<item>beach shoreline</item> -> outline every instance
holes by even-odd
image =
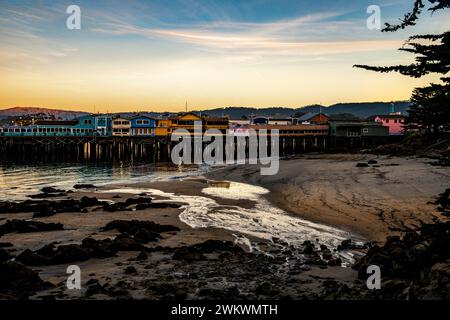
[[[2,251],[33,270],[50,288],[39,288],[31,299],[221,299],[231,294],[238,299],[317,299],[330,289],[330,283],[352,286],[358,278],[358,272],[349,267],[356,257],[362,257],[368,249],[355,241],[384,243],[386,236],[398,235],[423,223],[435,221],[439,216],[430,202],[450,184],[447,168],[433,167],[425,159],[346,154],[342,155],[308,155],[281,161],[279,175],[261,177],[259,167],[247,165],[215,168],[203,176],[185,176],[169,181],[130,182],[45,195],[44,203],[55,210],[54,214],[38,217],[30,210],[10,213],[4,208],[0,215],[1,225],[10,220],[20,220],[24,223],[44,223],[43,227],[61,224],[63,229],[33,232],[9,232],[1,236]],[[83,270],[82,291],[66,290],[67,266],[75,263]],[[135,221],[141,228],[139,237],[130,230],[105,229],[107,225]],[[54,251],[61,255],[59,248],[65,248],[63,264],[52,255]],[[13,299],[15,292],[0,293],[0,299]],[[69,201],[75,208],[58,209],[63,201]],[[148,242],[138,242],[143,233],[155,238]],[[228,189],[226,182],[211,188],[211,181],[232,181]],[[145,231],[145,225],[158,230],[168,228],[173,231]],[[78,261],[80,251],[90,255]],[[18,203],[19,207],[38,203]],[[40,253],[51,255],[43,260]],[[386,210],[383,216],[376,210]]]
[[[281,208],[290,214],[310,221],[340,228],[369,241],[384,242],[386,237],[400,234],[415,229],[425,223],[431,223],[442,218],[435,210],[433,203],[437,195],[443,192],[450,184],[450,173],[447,168],[432,166],[429,159],[412,157],[408,158],[359,154],[319,154],[301,156],[286,160],[281,160],[279,173],[274,176],[261,176],[259,165],[247,165],[226,167],[214,170],[206,175],[209,179],[228,180],[257,185],[271,190],[266,196],[274,206]],[[358,163],[366,164],[368,167],[357,167]]]

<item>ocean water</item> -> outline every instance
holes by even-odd
[[[75,184],[86,183],[101,186],[118,183],[147,182],[176,179],[186,176],[202,174],[209,169],[205,167],[199,168],[195,167],[185,168],[180,168],[171,166],[139,163],[125,163],[102,163],[98,164],[88,163],[84,164],[76,163],[50,164],[40,163],[27,165],[19,164],[0,164],[0,200],[27,200],[29,195],[39,193],[42,188],[50,186],[66,190],[72,189]]]
[[[118,189],[113,185],[141,182],[149,182],[165,180],[178,180],[192,176],[205,174],[210,168],[206,167],[178,168],[151,164],[133,164],[129,163],[109,164],[40,164],[30,165],[0,165],[0,200],[25,200],[30,195],[38,193],[43,187],[50,186],[66,190],[72,189],[75,184],[86,183],[104,187],[97,193],[122,193],[134,195],[144,192],[150,195],[157,196],[167,199],[162,201],[176,201],[184,204],[180,220],[194,228],[205,228],[212,227],[225,229],[236,233],[236,241],[247,244],[251,247],[251,242],[246,236],[270,240],[278,239],[292,246],[301,246],[304,240],[317,241],[321,244],[325,244],[331,248],[335,248],[344,240],[352,237],[352,235],[340,229],[310,222],[294,216],[272,205],[264,196],[270,191],[261,187],[248,184],[232,182],[229,188],[218,188],[208,187],[201,190],[201,195],[195,196],[179,195],[155,189],[126,187]],[[252,200],[256,205],[252,208],[218,204],[217,198]],[[347,262],[352,263],[354,259],[350,252],[341,257]]]
[[[181,195],[154,189],[142,188],[124,188],[99,191],[106,193],[123,193],[133,195],[143,193],[168,199],[163,201],[173,201],[184,203],[179,219],[193,228],[206,228],[211,227],[224,229],[237,233],[236,237],[239,242],[251,245],[248,236],[272,241],[277,238],[288,245],[299,247],[307,240],[324,244],[331,248],[336,248],[342,241],[354,237],[350,233],[333,227],[315,223],[293,216],[271,204],[264,196],[270,191],[262,187],[241,183],[231,182],[230,188],[213,188],[209,187],[202,190],[202,195],[194,196]],[[239,199],[255,201],[254,208],[244,208],[237,206],[219,204],[215,198]],[[354,263],[354,257],[352,252],[340,253],[345,263]],[[259,249],[250,247],[250,250]]]

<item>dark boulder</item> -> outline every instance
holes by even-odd
[[[49,264],[50,260],[50,259],[45,256],[42,255],[32,251],[28,249],[27,249],[17,256],[15,260],[28,266],[40,266]]]
[[[369,164],[367,163],[358,163],[356,166],[356,167],[361,168],[365,168],[369,167]]]
[[[95,185],[91,184],[77,184],[72,187],[77,190],[82,189],[96,189],[97,187]]]
[[[18,262],[12,261],[6,262],[0,262],[0,292],[15,292],[21,295],[27,295],[33,292],[41,290],[49,287],[49,284],[45,283],[39,276],[38,273],[26,267],[22,264]]]
[[[229,241],[212,240],[208,240],[202,243],[193,245],[192,248],[193,248],[199,252],[204,253],[225,252],[244,252],[242,248],[241,247],[234,244],[233,242]]]
[[[107,224],[102,230],[105,231],[116,230],[122,233],[127,233],[133,235],[135,235],[139,230],[144,229],[156,233],[177,231],[181,230],[177,227],[169,225],[163,225],[157,224],[151,221],[125,220],[116,220]]]
[[[125,274],[130,275],[138,274],[137,273],[137,271],[135,267],[133,266],[128,266],[127,268],[126,266],[125,273]]]
[[[145,251],[146,248],[140,243],[129,235],[123,234],[121,234],[114,239],[112,244],[111,247],[114,251]]]
[[[0,236],[6,234],[15,232],[19,233],[23,233],[44,232],[53,231],[64,230],[63,225],[59,223],[45,223],[36,221],[14,220],[8,220],[6,223],[0,226]]]
[[[180,260],[188,262],[201,261],[207,260],[206,259],[206,257],[201,253],[190,247],[183,247],[175,250],[173,257],[174,260]]]
[[[4,262],[9,260],[13,258],[13,256],[11,256],[9,252],[4,249],[1,249],[0,247],[0,262]]]
[[[144,244],[151,242],[155,242],[158,241],[161,237],[159,233],[155,232],[152,231],[147,229],[141,228],[134,234],[134,239],[141,243],[145,243]]]
[[[152,202],[152,198],[146,197],[141,197],[136,199],[134,198],[130,198],[125,201],[126,206],[128,206],[145,203],[147,204]]]
[[[42,191],[40,192],[49,194],[54,193],[65,193],[65,190],[55,189],[57,188],[51,187],[45,187],[40,190]]]

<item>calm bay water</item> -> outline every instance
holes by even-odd
[[[2,163],[0,166],[0,200],[20,200],[27,199],[28,195],[39,193],[43,187],[50,186],[67,190],[72,189],[75,184],[86,183],[102,186],[110,184],[141,182],[149,182],[161,180],[168,180],[180,178],[188,175],[192,175],[204,173],[207,169],[205,168],[187,168],[181,169],[164,165],[147,164],[139,163],[111,163],[95,164],[89,163],[83,164],[77,163],[51,164],[39,163],[27,165],[20,164]]]

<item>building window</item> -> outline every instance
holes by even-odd
[[[368,134],[369,133],[369,129],[367,128],[363,128],[363,132],[364,134]]]

